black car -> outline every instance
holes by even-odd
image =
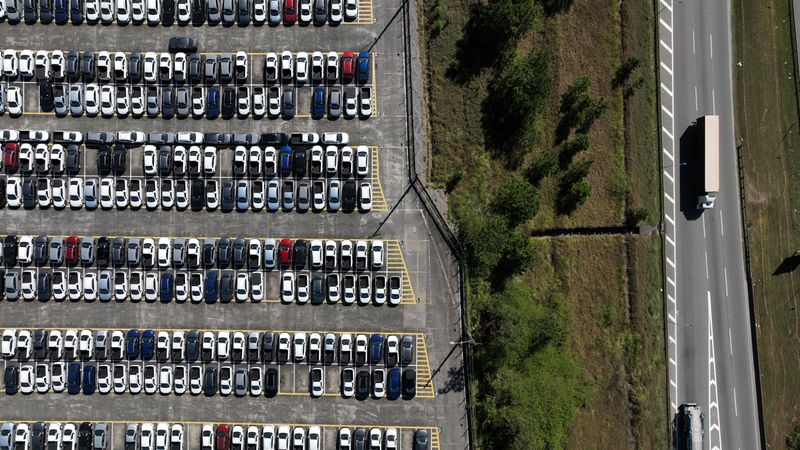
[[[107,132],[88,132],[85,139],[87,145],[97,145],[110,144],[114,142],[114,134]]]
[[[370,375],[369,371],[362,370],[357,373],[356,380],[356,395],[357,399],[361,400],[366,399],[369,395],[371,386]]]
[[[297,178],[302,178],[306,176],[308,163],[307,152],[303,149],[298,149],[293,152],[293,165],[294,173]]]
[[[288,136],[284,133],[262,133],[260,136],[259,144],[263,146],[281,146],[285,145],[288,141]]]
[[[292,261],[295,269],[302,269],[306,266],[308,251],[308,245],[307,240],[296,240],[293,247],[293,257]]]
[[[29,179],[25,179],[22,184],[23,206],[27,209],[33,209],[36,205],[36,187],[33,180]]]
[[[206,0],[192,0],[192,21],[196,24],[200,24],[204,22],[206,14]]]
[[[187,361],[191,363],[196,362],[199,357],[199,350],[200,346],[199,339],[199,333],[194,330],[190,330],[186,335],[186,357]]]
[[[131,53],[129,60],[129,76],[132,83],[139,83],[141,79],[142,75],[142,62],[141,53],[137,51]]]
[[[170,175],[173,169],[173,155],[171,147],[167,145],[162,145],[159,149],[158,166],[160,175],[165,176]]]
[[[233,299],[234,289],[234,284],[233,273],[227,272],[223,273],[220,281],[219,288],[220,294],[219,294],[221,302],[229,302]]]
[[[172,53],[184,52],[185,53],[196,53],[198,50],[197,40],[193,38],[185,37],[171,37],[169,41],[169,52]]]
[[[49,300],[51,295],[51,274],[47,272],[44,272],[39,274],[37,278],[37,298],[40,300]]]
[[[233,244],[233,264],[234,268],[238,269],[244,266],[246,258],[246,252],[247,252],[245,239],[241,238],[237,238]]]
[[[282,100],[282,109],[283,117],[286,119],[294,117],[295,113],[295,91],[293,87],[287,86],[283,89]]]
[[[402,375],[402,394],[404,399],[410,399],[414,397],[416,393],[416,373],[414,369],[406,369]]]
[[[216,368],[212,367],[207,367],[205,372],[204,383],[204,394],[210,397],[216,395],[217,391],[217,377]]]
[[[323,302],[325,295],[326,290],[325,281],[322,276],[317,275],[313,277],[312,284],[312,292],[311,299],[313,303],[319,304]]]
[[[94,81],[95,75],[95,57],[94,52],[90,51],[84,51],[82,55],[80,67],[81,75],[84,82],[90,82]]]
[[[33,425],[32,429],[31,440],[31,450],[44,450],[45,442],[46,424],[43,422],[38,422]]]
[[[155,145],[159,145],[172,144],[175,142],[175,133],[159,132],[154,132],[148,134],[147,140],[149,144]]]
[[[41,266],[45,264],[48,260],[48,256],[47,252],[48,248],[48,237],[41,235],[35,238],[33,244],[33,249],[34,261],[37,265]]]
[[[174,20],[175,10],[174,0],[162,0],[161,9],[162,7],[162,12],[161,23],[168,26],[173,24]]]
[[[39,96],[40,106],[43,112],[52,112],[55,107],[53,87],[52,82],[48,79],[41,79],[37,82],[39,89]]]
[[[343,197],[342,207],[344,211],[351,211],[355,209],[356,204],[356,200],[357,188],[355,180],[348,180],[344,182],[343,192],[344,190]]]
[[[171,119],[175,114],[175,97],[174,93],[173,88],[167,86],[163,86],[161,92],[161,112],[162,118],[167,119]]]
[[[66,75],[70,81],[77,81],[80,77],[80,52],[72,50],[68,52],[66,58]]]
[[[16,235],[7,235],[3,241],[3,261],[6,266],[13,266],[17,264],[18,239]]]
[[[43,330],[34,330],[33,341],[34,358],[38,360],[42,360],[46,358],[47,354],[47,333]]]
[[[221,197],[221,207],[222,211],[227,212],[232,210],[234,206],[234,186],[232,181],[228,180],[223,182]]]
[[[97,154],[97,163],[98,173],[102,176],[106,176],[110,174],[111,170],[111,150],[109,146],[103,145],[98,149]]]
[[[217,55],[209,55],[205,56],[204,63],[204,78],[206,83],[215,83],[217,76]]]
[[[5,393],[9,395],[17,394],[18,386],[18,378],[19,378],[17,366],[12,366],[5,367],[4,378]]]
[[[428,450],[429,446],[429,435],[427,430],[419,429],[414,432],[414,441],[413,450]]]
[[[83,422],[79,427],[78,436],[78,450],[88,450],[92,448],[92,444],[91,440],[92,434],[92,427],[91,423],[87,422]]]
[[[104,267],[108,266],[109,262],[110,244],[109,238],[105,237],[98,238],[95,251],[96,251],[96,264],[99,266]]]
[[[52,0],[42,0],[39,6],[40,6],[39,19],[41,23],[47,24],[52,22],[54,18],[53,11]]]
[[[277,368],[269,368],[266,370],[265,383],[265,393],[267,397],[273,397],[278,394],[279,380],[279,374]]]
[[[204,207],[205,203],[205,193],[204,184],[202,180],[198,179],[193,179],[191,183],[191,208],[194,210],[198,210]]]
[[[127,154],[126,147],[121,144],[115,144],[113,151],[112,160],[113,170],[115,175],[122,175],[125,173],[127,165]]]
[[[23,3],[24,21],[29,24],[34,24],[38,19],[38,7],[37,0],[24,0]]]
[[[198,53],[192,53],[189,57],[188,65],[189,79],[190,83],[198,83],[202,80],[203,74],[203,68],[201,58]]]
[[[210,145],[220,147],[228,146],[232,141],[232,135],[228,133],[204,133],[204,145]]]
[[[218,245],[218,267],[222,269],[227,267],[230,263],[232,250],[231,246],[231,242],[229,238],[224,237],[219,240]]]
[[[367,450],[367,433],[365,428],[356,428],[356,429],[353,435],[353,446],[354,450]]]
[[[80,170],[81,164],[81,148],[76,144],[69,144],[66,149],[66,162],[65,160],[66,171],[68,175],[73,175],[77,174]]]
[[[250,21],[249,0],[238,0],[238,22],[240,26],[245,26],[249,25]]]
[[[230,87],[226,87],[223,91],[222,100],[222,115],[223,119],[229,119],[233,117],[236,111],[236,93],[234,88]]]
[[[111,249],[112,259],[113,265],[118,267],[124,265],[126,261],[126,253],[125,242],[124,238],[118,237],[113,239]]]

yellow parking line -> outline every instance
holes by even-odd
[[[431,450],[440,450],[440,443],[439,428],[432,428],[430,429],[431,433]]]
[[[338,429],[343,427],[358,428],[375,428],[386,429],[393,428],[405,430],[413,430],[422,429],[431,431],[438,430],[438,428],[429,426],[407,425],[387,425],[353,424],[333,424],[278,422],[232,422],[223,420],[219,421],[164,421],[155,419],[151,421],[141,420],[86,420],[64,419],[28,419],[24,420],[7,420],[15,424],[24,423],[33,423],[41,421],[49,423],[59,422],[64,423],[71,423],[86,422],[94,424],[99,423],[103,423],[115,425],[138,424],[155,423],[162,422],[189,425],[214,425],[222,423],[227,423],[233,425],[252,426],[272,425],[279,426],[304,427],[317,426],[324,429]]]
[[[430,365],[430,361],[427,350],[425,339],[423,335],[418,335],[417,338],[416,350],[417,362],[417,397],[422,398],[434,398],[435,396],[434,380],[432,378],[432,373]]]
[[[306,330],[287,330],[265,329],[248,330],[244,329],[210,329],[188,328],[157,328],[152,328],[153,331],[166,331],[172,333],[179,331],[185,332],[189,331],[208,332],[218,333],[221,332],[241,332],[245,333],[256,332],[261,333],[265,332],[284,333],[299,333],[299,332],[324,334],[331,333],[335,335],[352,334],[350,335],[360,334],[369,335],[373,334],[394,335],[403,335],[416,336],[418,341],[424,338],[424,334],[417,332],[393,331],[358,331],[354,330],[338,331]],[[106,328],[98,327],[20,327],[6,326],[4,329],[26,330],[30,331],[41,330],[47,331],[64,330],[115,331],[127,331],[131,329],[142,330],[150,329],[146,327],[108,327]]]
[[[377,97],[378,99],[378,74],[375,69],[375,65],[376,55],[373,53],[371,56],[371,67],[372,65],[371,71],[373,79],[373,97],[372,101],[373,105],[373,114],[378,115],[379,113]]]
[[[402,268],[401,271],[405,275],[403,279],[404,287],[403,285],[404,297],[406,290],[410,298],[415,299],[416,297],[411,283],[408,269],[403,254],[399,241],[393,241],[389,243],[389,246],[397,246],[396,250],[396,254],[399,254],[401,261]]]
[[[388,210],[388,202],[387,202],[382,188],[382,184],[380,180],[379,159],[379,149],[375,146],[372,150],[373,192],[373,210],[383,212]]]

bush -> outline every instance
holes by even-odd
[[[559,163],[556,153],[551,149],[546,149],[534,159],[527,172],[527,176],[531,183],[538,184],[544,178],[553,174],[557,171]]]
[[[575,79],[571,85],[562,97],[561,111],[564,115],[557,134],[564,137],[568,128],[575,127],[584,132],[588,131],[594,121],[604,113],[608,106],[606,99],[601,97],[595,98],[589,95],[589,89],[591,85],[591,81],[588,77],[582,76]]]
[[[573,138],[566,142],[560,158],[562,166],[567,166],[572,160],[575,155],[588,149],[590,145],[590,141],[588,135],[584,133],[577,133]]]
[[[505,216],[510,227],[514,227],[531,219],[537,214],[539,207],[539,197],[537,189],[531,184],[522,178],[517,177],[513,177],[495,192],[492,204],[492,209],[497,213]]]
[[[626,214],[626,224],[629,226],[637,226],[648,219],[649,213],[648,209],[641,207],[629,209]]]
[[[509,230],[508,221],[505,217],[493,213],[479,214],[469,211],[460,217],[459,224],[460,237],[466,248],[467,260],[472,275],[476,277],[485,278],[490,275],[502,257],[505,249],[504,244]]]
[[[517,161],[527,151],[529,146],[536,141],[536,122],[544,108],[551,89],[552,80],[551,57],[547,52],[535,51],[524,57],[513,56],[500,75],[493,80],[489,87],[489,94],[484,102],[483,125],[489,144],[499,149],[503,149],[511,161]]]

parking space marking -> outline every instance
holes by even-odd
[[[439,428],[432,428],[434,427],[430,428],[431,436],[431,450],[440,450],[440,445]]]
[[[417,300],[410,279],[410,273],[407,267],[401,246],[401,241],[397,240],[387,241],[387,265],[390,271],[401,272],[402,294],[402,304],[416,304]]]
[[[374,11],[373,0],[359,0],[358,7],[358,17],[356,21],[352,22],[343,22],[343,24],[358,24],[362,25],[371,24],[375,22],[374,17]]]
[[[389,210],[387,201],[384,194],[380,178],[379,159],[379,154],[380,150],[378,146],[370,147],[372,154],[372,204],[373,202],[372,210],[378,212],[385,212]]]
[[[416,398],[435,398],[434,381],[432,377],[431,367],[426,345],[425,336],[422,334],[417,334],[416,351],[416,355],[415,359],[417,366],[417,387]]]

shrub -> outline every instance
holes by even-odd
[[[492,209],[497,213],[505,216],[510,227],[514,227],[529,220],[537,214],[539,207],[539,197],[537,189],[527,181],[518,177],[512,177],[509,181],[504,184],[495,192],[492,204]]]

